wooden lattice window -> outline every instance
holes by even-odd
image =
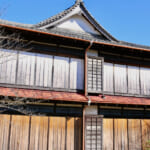
[[[92,57],[94,56],[90,57],[92,56],[88,57],[88,61],[87,66],[88,67],[87,71],[88,69],[87,74],[87,87],[88,93],[102,93],[103,89],[103,58],[99,57]]]
[[[103,126],[102,119],[102,115],[96,115],[92,116],[94,115],[90,116],[92,115],[88,115],[86,116],[85,117],[85,150],[102,150],[102,124]]]

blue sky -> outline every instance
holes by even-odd
[[[117,39],[130,42],[139,44],[148,45],[150,46],[150,0],[84,0],[85,5],[89,11],[102,26]],[[0,9],[6,8],[6,9],[3,14],[2,19],[4,19],[17,22],[33,24],[37,23],[47,18],[60,12],[74,4],[75,0],[0,0]]]

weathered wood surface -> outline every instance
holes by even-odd
[[[47,136],[48,132],[47,133],[48,129],[48,117],[31,117],[30,130],[30,139],[29,150],[35,150],[39,149],[43,150],[41,149],[45,150],[47,147],[47,138],[48,134]]]
[[[137,119],[133,120],[134,119],[130,120],[129,118],[128,123],[128,128],[129,142],[129,149],[134,150],[141,150],[142,146],[141,144],[142,144],[141,142],[142,140],[141,137],[142,139],[141,134],[141,130],[142,132],[141,127],[141,122],[138,118],[138,121]]]
[[[145,149],[144,148],[145,144],[150,140],[150,120],[140,119],[104,119],[103,122],[103,150],[147,150]]]
[[[30,86],[30,88],[57,88],[74,90],[78,89],[79,90],[83,90],[84,86],[84,61],[83,59],[67,57],[58,56],[43,54],[23,51],[19,52],[12,50],[2,50],[4,49],[0,50],[0,83],[4,84],[12,84],[18,86]]]
[[[28,150],[28,146],[29,130],[29,117],[27,116],[12,116],[11,126],[10,137],[9,146],[9,150]]]
[[[115,144],[114,143],[115,150],[128,150],[127,141],[128,137],[127,136],[127,120],[125,119],[114,119],[114,130],[115,138],[114,136]]]
[[[114,139],[113,134],[113,119],[104,119],[103,122],[103,150],[113,150],[113,143],[114,145],[113,141],[113,137]]]
[[[65,117],[47,117],[31,116],[5,115],[0,115],[0,150],[81,150],[82,146],[82,120],[81,118]]]
[[[8,142],[9,137],[10,127],[9,129],[11,121],[11,117],[8,115],[0,115],[0,150],[7,150],[8,149],[8,145],[9,141]]]
[[[146,145],[146,141],[147,143],[149,139],[150,141],[150,120],[142,120],[142,145],[145,146]]]

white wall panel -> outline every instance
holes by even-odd
[[[36,86],[49,87],[51,87],[52,74],[52,70],[53,56],[49,55],[38,54],[36,58]]]
[[[4,50],[0,50],[0,73],[1,71],[0,78],[0,83],[4,83],[15,84],[16,70],[17,54],[17,52],[15,51],[10,50],[6,50],[2,49]]]
[[[145,68],[141,67],[140,70],[141,85],[141,94],[144,95],[150,95],[150,68]]]
[[[86,32],[95,34],[99,34],[99,32],[95,30],[91,24],[83,17],[79,15],[75,15],[73,16],[67,20],[57,26],[59,28],[69,29],[73,31]]]
[[[79,59],[71,58],[70,67],[70,88],[73,89],[83,89],[84,87],[84,64],[82,59]]]
[[[113,92],[113,64],[111,63],[104,63],[104,91],[111,92]]]
[[[54,68],[53,83],[53,87],[56,88],[68,88],[69,72],[69,58],[65,57],[63,57],[55,56],[54,59]]]
[[[126,65],[122,65],[116,64],[114,65],[114,69],[115,83],[115,92],[120,93],[127,93],[127,74],[126,70],[127,72]]]
[[[34,85],[35,75],[35,54],[33,53],[24,52],[20,52],[19,55],[18,68],[17,79],[17,83],[23,85]]]
[[[128,66],[128,92],[131,94],[140,94],[140,90],[139,77],[139,67],[133,66]]]

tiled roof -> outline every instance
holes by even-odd
[[[69,37],[78,38],[80,40],[92,40],[94,42],[99,42],[104,43],[109,45],[113,44],[119,47],[121,46],[124,47],[128,47],[133,49],[135,48],[146,49],[150,51],[150,46],[141,45],[127,42],[123,41],[111,41],[103,39],[101,35],[97,35],[85,33],[79,32],[81,33],[74,32],[70,30],[64,30],[63,28],[63,31],[58,29],[59,28],[48,29],[50,30],[44,29],[35,28],[33,25],[28,25],[20,23],[10,22],[12,21],[1,20],[0,18],[0,26],[5,26],[5,25],[13,28],[14,26],[17,30],[18,27],[19,31],[21,27],[22,30],[28,30],[28,29],[30,30],[31,28],[31,31],[35,31],[41,33],[41,32],[47,34],[45,33],[49,33],[57,36],[62,35],[67,38]]]
[[[83,95],[84,94],[66,92],[58,92],[52,91],[36,90],[24,89],[10,88],[0,87],[0,95],[3,96],[21,97],[26,98],[32,98],[36,100],[36,99],[47,100],[52,101],[50,100],[60,101],[77,102],[81,102],[86,103],[88,102],[88,98]],[[91,100],[92,103],[97,103],[114,104],[120,104],[137,105],[150,105],[150,98],[129,97],[117,96],[113,96],[105,95],[105,98],[102,98],[102,95],[98,95],[100,96],[89,96]]]
[[[83,14],[86,19],[90,21],[89,22],[93,25],[96,30],[97,28],[97,32],[98,30],[100,34],[101,33],[108,39],[113,41],[117,41],[114,37],[103,28],[94,18],[89,12],[84,5],[84,4],[81,0],[77,0],[75,4],[69,8],[60,13],[45,20],[35,25],[33,25],[37,28],[41,28],[46,27],[47,24],[48,26],[53,28],[56,24],[60,23],[60,20],[62,23],[62,19],[65,20],[67,15],[69,16],[69,13],[71,17],[71,11],[72,13],[75,9],[76,8],[79,6],[81,10],[82,11],[77,12],[80,14],[80,13]]]
[[[21,28],[25,30],[30,29],[34,30],[38,32],[51,33],[56,35],[61,35],[66,36],[66,38],[70,37],[86,40],[91,40],[95,42],[100,42],[108,44],[113,44],[117,46],[128,47],[129,45],[129,49],[131,47],[132,49],[137,48],[145,49],[150,50],[150,46],[147,46],[136,44],[123,41],[115,40],[103,27],[98,24],[94,18],[88,11],[85,7],[82,1],[83,0],[77,0],[75,4],[69,8],[62,12],[41,22],[38,24],[34,25],[30,24],[26,24],[18,23],[0,19],[0,25],[9,25],[9,26]],[[85,13],[89,15],[85,16],[99,29],[104,33],[105,33],[114,40],[109,40],[102,35],[104,34],[99,34],[99,35],[88,33],[80,32],[76,32],[71,30],[67,30],[63,29],[63,30],[60,29],[55,27],[46,29],[40,27],[45,25],[46,24],[50,24],[55,21],[60,19],[61,18],[65,17],[68,13],[74,10],[79,4],[82,9],[83,9]]]
[[[58,20],[62,18],[67,15],[67,14],[73,10],[79,5],[80,5],[81,1],[76,1],[76,3],[62,12],[45,20],[40,22],[41,23],[36,24],[35,27],[39,27],[43,26],[47,24],[49,24]]]

